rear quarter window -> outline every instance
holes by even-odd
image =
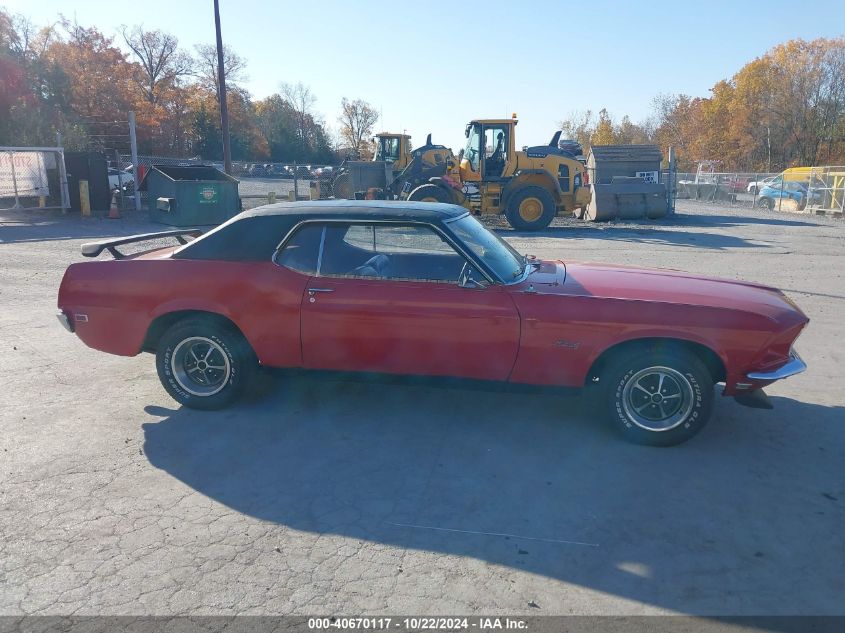
[[[287,242],[276,258],[277,264],[302,273],[311,275],[316,274],[320,243],[324,228],[318,225],[306,225],[296,231]]]

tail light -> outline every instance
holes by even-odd
[[[589,172],[585,170],[583,173],[582,177],[582,181],[584,186],[588,186],[590,184],[589,177]]]

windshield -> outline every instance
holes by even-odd
[[[399,159],[400,149],[400,139],[396,137],[379,137],[377,145],[376,154],[373,160],[382,161],[394,162]]]
[[[466,247],[481,260],[502,280],[506,283],[510,283],[523,274],[525,263],[525,258],[519,254],[509,245],[499,237],[485,228],[476,218],[467,215],[449,223],[449,226],[457,238],[461,240]]]

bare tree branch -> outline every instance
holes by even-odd
[[[136,26],[130,31],[124,26],[121,30],[125,42],[132,51],[143,69],[143,74],[138,81],[148,102],[154,104],[159,102],[162,90],[176,85],[181,78],[190,74],[193,69],[193,61],[190,56],[180,50],[175,36],[159,30],[145,31],[142,26]]]
[[[217,53],[215,45],[198,45],[195,47],[197,54],[195,75],[202,86],[209,90],[213,90],[219,96],[219,90],[217,68]],[[231,48],[224,44],[223,49],[224,65],[224,75],[227,89],[243,92],[236,84],[247,79],[245,72],[247,61],[236,53]]]

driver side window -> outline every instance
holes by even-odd
[[[466,260],[432,228],[422,225],[362,224],[327,226],[319,275],[337,277],[368,278],[389,280],[458,283]]]

